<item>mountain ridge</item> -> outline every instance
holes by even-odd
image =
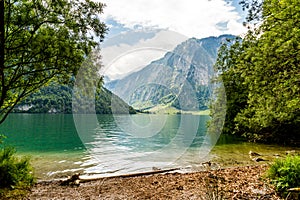
[[[107,84],[108,88],[123,99],[130,105],[137,109],[146,110],[161,104],[165,100],[167,99],[166,103],[181,110],[203,110],[207,109],[211,91],[210,84],[210,79],[214,73],[213,66],[217,57],[217,51],[221,44],[228,39],[235,38],[233,35],[223,35],[218,37],[211,37],[199,39],[191,38],[176,46],[173,51],[166,53],[163,57],[152,62],[145,67],[138,71],[134,72],[123,78]]]

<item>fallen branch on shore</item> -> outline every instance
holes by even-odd
[[[80,183],[84,183],[87,182],[100,180],[106,178],[126,178],[133,177],[146,176],[156,174],[165,173],[173,171],[180,170],[180,168],[171,168],[173,169],[156,170],[152,171],[135,173],[129,174],[118,175],[114,176],[106,177],[90,177],[92,178],[86,177],[80,177],[80,174],[75,174],[69,177],[61,182],[60,185],[64,186],[71,185],[79,186]]]

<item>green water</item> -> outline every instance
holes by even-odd
[[[39,114],[10,114],[4,123],[0,127],[0,133],[5,135],[6,137],[4,145],[9,146],[14,146],[16,149],[18,154],[32,157],[31,161],[34,166],[37,177],[43,179],[59,177],[60,172],[73,172],[74,170],[81,171],[81,166],[75,163],[85,158],[87,152],[85,147],[78,135],[73,120],[72,115],[61,115]],[[58,172],[56,177],[56,172]]]
[[[61,115],[39,114],[11,114],[5,122],[1,125],[0,129],[0,133],[5,134],[7,137],[6,142],[16,147],[19,152],[31,152],[35,153],[44,152],[49,153],[53,152],[74,151],[84,149],[84,145],[81,141],[78,135],[75,127],[73,121],[72,115]]]
[[[276,153],[284,156],[286,150],[290,150],[292,148],[276,146],[253,144],[237,140],[231,137],[221,136],[217,145],[210,144],[211,141],[206,139],[206,123],[209,118],[208,116],[182,115],[99,115],[81,115],[77,116],[60,114],[55,115],[47,114],[11,114],[0,127],[0,133],[6,134],[5,145],[14,145],[20,155],[30,155],[37,176],[41,179],[59,178],[75,172],[80,172],[84,174],[95,174],[106,176],[145,171],[151,171],[153,167],[165,168],[170,167],[182,167],[184,171],[202,170],[204,161],[212,160],[218,166],[225,166],[253,164],[248,154],[250,150],[258,152],[271,161]]]

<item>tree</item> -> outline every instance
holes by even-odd
[[[244,84],[244,77],[241,76],[242,72],[243,71],[237,70],[237,66],[238,66],[242,56],[243,50],[245,47],[245,41],[243,45],[241,38],[236,38],[235,41],[228,40],[228,43],[224,43],[219,50],[219,54],[215,66],[215,70],[221,73],[217,78],[216,82],[222,82],[224,86],[225,92],[227,94],[223,94],[224,91],[217,91],[217,100],[216,105],[213,105],[214,115],[213,117],[218,117],[217,107],[221,105],[225,95],[226,95],[226,111],[225,120],[222,132],[227,134],[236,133],[234,119],[239,112],[247,106],[247,100],[248,90],[247,85]]]
[[[47,84],[52,80],[56,80],[62,82],[68,81],[72,75],[75,75],[81,64],[94,48],[96,48],[103,39],[107,29],[104,23],[100,21],[99,15],[103,12],[104,4],[87,0],[83,1],[79,0],[34,0],[30,1],[24,0],[19,1],[13,0],[0,0],[0,39],[1,43],[0,60],[0,124],[4,121],[8,114],[14,107],[19,102],[34,91]]]
[[[251,139],[269,142],[299,142],[300,136],[299,132],[300,128],[300,72],[299,68],[300,58],[300,7],[299,1],[289,0],[264,0],[258,12],[261,16],[260,25],[249,31],[243,40],[235,45],[224,47],[220,52],[216,68],[221,72],[227,96],[227,112],[224,132],[231,132],[246,136]]]

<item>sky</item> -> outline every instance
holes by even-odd
[[[165,29],[177,32],[186,36],[200,38],[211,36],[216,36],[229,33],[231,34],[238,35],[244,32],[245,30],[242,24],[244,15],[238,2],[238,0],[132,0],[128,1],[122,0],[102,0],[100,1],[106,4],[102,17],[110,29],[108,37],[111,37],[123,31],[129,30],[148,29]]]
[[[245,14],[238,3],[238,0],[132,0],[128,1],[122,0],[100,0],[101,2],[107,4],[101,17],[108,27],[109,31],[102,45],[102,58],[104,66],[101,73],[112,80],[121,78],[144,67],[152,61],[161,58],[165,53],[174,49],[177,45],[186,40],[193,37],[200,39],[205,37],[214,36],[225,34],[241,35],[247,31],[243,25]]]

